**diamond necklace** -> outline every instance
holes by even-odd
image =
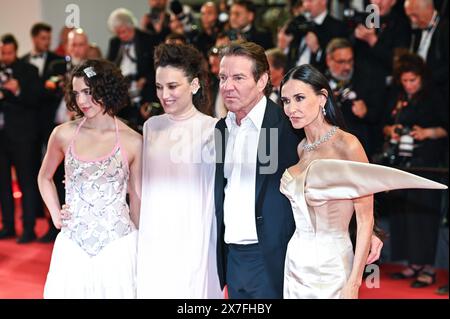
[[[318,140],[310,144],[304,144],[303,147],[304,150],[309,152],[314,150],[321,144],[329,140],[336,132],[338,128],[338,126],[333,126],[327,133]]]

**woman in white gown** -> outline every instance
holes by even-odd
[[[117,120],[114,115],[127,103],[127,84],[120,71],[114,64],[104,60],[89,60],[74,69],[66,91],[66,99],[69,110],[77,112],[82,118],[61,125],[55,128],[50,137],[48,148],[39,173],[38,182],[42,196],[50,212],[55,227],[61,230],[54,244],[50,268],[44,288],[44,298],[136,298],[136,288],[137,229],[140,205],[142,137],[124,124]],[[64,160],[65,169],[66,204],[61,209],[53,179],[56,168]],[[130,208],[125,199],[129,192]]]
[[[291,200],[296,226],[296,230],[288,245],[285,263],[284,290],[284,298],[357,298],[364,268],[369,249],[373,225],[373,193],[391,189],[408,188],[446,188],[446,186],[395,169],[369,164],[363,148],[356,137],[342,130],[338,126],[343,127],[341,112],[334,107],[332,94],[326,79],[322,74],[310,65],[302,65],[291,70],[285,75],[281,87],[281,98],[285,112],[289,117],[294,128],[305,130],[306,138],[300,142],[298,149],[300,162],[283,173],[280,190]],[[354,212],[356,213],[357,233],[355,252],[354,254],[348,231],[348,225]]]
[[[223,298],[218,279],[216,264],[216,234],[213,197],[215,168],[214,140],[213,135],[216,120],[198,111],[209,104],[206,62],[199,51],[190,46],[163,44],[156,48],[155,55],[156,83],[157,95],[165,111],[164,115],[151,117],[144,126],[143,173],[142,201],[138,250],[138,298]]]

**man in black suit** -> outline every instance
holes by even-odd
[[[256,9],[255,4],[250,0],[235,0],[230,8],[230,16],[229,20],[230,30],[227,32],[231,40],[241,39],[255,43],[260,45],[267,49],[274,47],[272,34],[268,31],[257,29],[255,25]]]
[[[57,97],[52,90],[45,89],[45,82],[50,76],[50,65],[55,61],[61,61],[63,58],[50,51],[51,37],[52,27],[45,23],[35,23],[31,29],[31,35],[33,46],[32,51],[21,58],[22,61],[29,63],[37,67],[43,90],[41,97],[38,102],[38,125],[39,129],[38,136],[38,144],[42,155],[45,151],[48,140],[52,131],[55,126],[55,116],[58,105],[58,101]],[[56,237],[58,231],[54,227],[48,232],[38,241],[47,242],[52,242]],[[44,216],[45,213],[37,211],[36,216]]]
[[[335,97],[336,102],[342,113],[349,132],[355,135],[361,142],[368,157],[371,158],[376,149],[384,138],[377,133],[383,131],[378,123],[380,122],[383,114],[383,107],[386,101],[384,99],[385,95],[383,78],[379,76],[378,78],[371,74],[355,60],[353,48],[349,40],[342,38],[335,38],[327,45],[326,56],[327,69],[325,73]]]
[[[408,48],[411,35],[411,28],[408,20],[404,13],[399,13],[394,7],[398,0],[387,0],[383,1],[377,0],[371,0],[370,2],[378,6],[380,15],[380,26],[376,27],[360,24],[359,23],[353,33],[355,41],[354,47],[358,65],[364,68],[370,73],[370,77],[382,81],[381,85],[387,86],[391,84],[392,79],[394,54],[395,50],[399,48]]]
[[[134,15],[129,11],[121,8],[112,12],[108,20],[109,29],[117,35],[110,40],[107,58],[121,68],[123,74],[129,81],[130,88],[129,91],[131,102],[131,106],[127,108],[120,115],[133,124],[139,126],[146,120],[140,116],[139,109],[144,103],[148,103],[157,102],[154,74],[153,57],[153,51],[156,44],[156,39],[151,35],[136,28]]]
[[[431,72],[432,82],[435,87],[444,98],[445,105],[449,104],[449,43],[449,26],[448,17],[440,15],[434,6],[433,0],[405,0],[405,11],[410,20],[414,30],[411,41],[411,51],[421,56],[425,61],[428,67]]]
[[[294,231],[295,226],[289,201],[279,190],[281,176],[286,168],[298,162],[297,148],[300,138],[296,135],[282,109],[266,97],[271,91],[269,68],[264,49],[255,43],[247,42],[238,42],[225,49],[221,62],[219,76],[221,93],[229,112],[226,118],[219,121],[216,126],[220,133],[216,138],[216,151],[218,155],[216,170],[215,198],[218,238],[218,268],[221,285],[227,284],[230,298],[282,298],[284,260],[288,242]],[[249,159],[249,163],[236,160],[236,156]],[[251,72],[256,64],[257,74]]]
[[[33,44],[33,48],[31,52],[23,56],[21,60],[37,67],[39,71],[39,76],[44,87],[45,82],[50,76],[50,65],[55,61],[63,61],[63,58],[50,51],[51,37],[52,27],[45,23],[37,23],[32,26],[31,32],[31,36]],[[55,125],[54,120],[56,113],[55,99],[52,91],[44,90],[42,99],[39,102],[39,144],[45,149],[49,137]]]
[[[0,39],[0,155],[0,201],[2,213],[2,221],[3,227],[0,231],[0,239],[15,236],[14,217],[14,202],[12,187],[11,167],[14,166],[16,171],[20,188],[22,192],[23,232],[17,243],[26,243],[34,240],[36,236],[34,231],[36,211],[41,210],[42,203],[37,186],[37,177],[40,161],[37,140],[38,127],[37,110],[37,100],[42,91],[37,68],[17,59],[17,53],[18,43],[12,34],[7,34]]]
[[[303,21],[298,22],[299,30],[293,31],[293,37],[289,46],[288,57],[288,65],[287,70],[298,65],[305,64],[312,64],[323,72],[325,68],[325,49],[330,40],[337,37],[347,37],[348,33],[344,23],[334,18],[328,13],[327,6],[327,0],[303,0],[303,15],[296,18]]]

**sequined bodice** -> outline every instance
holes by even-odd
[[[130,218],[129,209],[126,199],[129,170],[128,165],[121,150],[116,127],[117,144],[109,155],[97,160],[87,161],[79,158],[74,151],[73,141],[67,150],[65,159],[66,189],[66,202],[69,206],[71,217],[62,229],[62,233],[66,234],[91,256],[95,256],[107,245],[111,242],[128,234],[136,229]]]

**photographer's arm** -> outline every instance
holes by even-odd
[[[448,136],[448,132],[443,128],[441,127],[437,127],[423,128],[417,125],[414,125],[412,130],[410,134],[415,140],[422,141],[428,139],[436,139],[443,138]]]

